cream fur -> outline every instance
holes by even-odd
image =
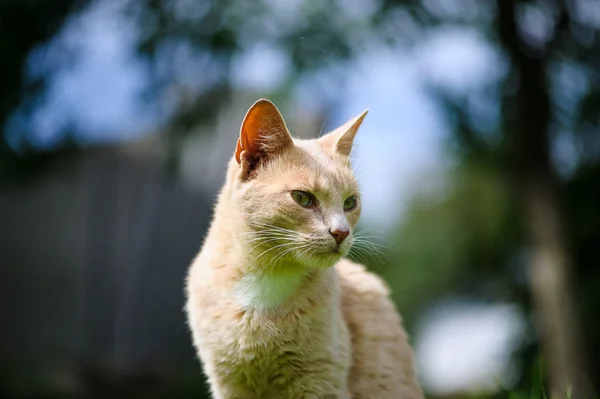
[[[230,161],[225,185],[218,199],[213,220],[202,249],[190,267],[187,283],[187,313],[195,347],[216,399],[313,398],[396,399],[423,398],[415,376],[411,348],[385,284],[362,266],[342,258],[347,254],[354,240],[352,232],[360,213],[360,198],[356,208],[345,212],[341,206],[350,194],[359,197],[358,186],[349,166],[348,157],[352,141],[365,113],[322,138],[315,140],[289,140],[289,132],[274,105],[261,99],[246,117],[236,155]],[[291,198],[291,189],[312,192],[318,201],[318,207],[304,209]],[[329,230],[349,228],[351,233],[338,248]],[[261,118],[268,110],[268,126],[279,126],[273,131],[261,130]]]

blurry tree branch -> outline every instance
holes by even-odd
[[[513,63],[513,73],[518,81],[518,90],[513,96],[508,92],[503,101],[506,134],[510,136],[516,167],[515,176],[523,207],[532,247],[530,282],[537,313],[539,334],[550,369],[550,382],[553,397],[561,397],[571,388],[576,399],[583,394],[583,382],[584,368],[580,346],[579,325],[571,287],[572,260],[566,235],[563,216],[556,186],[556,178],[550,158],[550,102],[547,86],[547,53],[536,54],[520,39],[516,17],[515,3],[511,1],[497,0],[499,41]],[[563,9],[556,29],[564,29],[565,10]]]
[[[19,173],[16,169],[27,165],[27,161],[38,162],[38,157],[26,157],[23,164],[24,158],[19,156],[9,147],[7,133],[7,122],[19,108],[25,115],[33,110],[43,94],[50,74],[45,74],[32,79],[28,78],[28,58],[33,51],[51,41],[63,26],[66,21],[90,2],[89,0],[67,0],[51,1],[22,0],[18,1],[0,1],[0,75],[0,127],[2,131],[0,142],[0,176],[6,173]],[[62,54],[62,56],[45,66],[51,70],[69,58],[68,54]]]

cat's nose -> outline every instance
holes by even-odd
[[[337,229],[329,230],[330,233],[334,238],[337,244],[340,245],[349,234],[350,233],[348,229],[343,229],[335,228]]]

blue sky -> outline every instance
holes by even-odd
[[[442,114],[425,88],[425,84],[434,83],[456,93],[464,93],[479,87],[502,72],[500,57],[474,31],[455,29],[446,29],[432,32],[423,37],[420,45],[411,49],[392,49],[373,45],[349,68],[347,85],[339,90],[342,101],[330,125],[339,124],[367,108],[371,110],[357,137],[354,155],[364,203],[363,223],[382,234],[402,216],[403,206],[423,184],[435,184],[451,162],[444,150],[449,133]],[[154,129],[159,119],[156,114],[140,108],[138,98],[146,78],[144,67],[133,55],[131,40],[135,32],[117,12],[116,2],[105,2],[70,23],[62,34],[61,39],[81,49],[81,56],[73,66],[62,71],[51,84],[46,105],[37,113],[35,143],[41,147],[50,146],[58,140],[57,132],[64,121],[72,121],[79,129],[83,143],[108,142],[134,138]],[[472,385],[491,373],[498,373],[498,351],[506,352],[506,338],[515,332],[508,327],[515,315],[503,308],[494,312],[474,311],[459,323],[441,315],[436,318],[438,322],[424,326],[419,336],[417,351],[424,379],[432,389],[442,392]],[[273,87],[286,75],[287,65],[284,55],[274,47],[259,46],[237,58],[235,70],[244,72],[231,77],[241,87],[251,88],[259,92]],[[468,359],[478,359],[479,374],[474,374],[455,366],[452,360],[459,356]],[[310,86],[298,95],[298,101],[308,101]],[[31,68],[34,73],[39,58],[32,57]],[[481,333],[487,331],[500,332],[507,330],[503,336]]]
[[[425,182],[428,175],[432,178],[447,166],[448,158],[444,151],[444,142],[448,134],[443,116],[425,89],[425,83],[433,83],[453,92],[464,93],[481,85],[501,72],[498,67],[498,57],[477,33],[461,29],[446,29],[430,33],[422,39],[422,44],[412,49],[394,49],[373,45],[348,70],[348,84],[339,90],[341,107],[329,122],[335,125],[367,108],[370,112],[356,140],[355,158],[360,160],[357,166],[364,198],[364,222],[379,226],[390,227],[401,213],[402,206],[414,192],[416,182]],[[63,123],[72,122],[77,126],[83,143],[108,142],[134,138],[155,128],[159,121],[156,111],[142,108],[138,99],[147,77],[142,62],[135,57],[133,50],[134,29],[120,13],[118,2],[104,2],[68,24],[60,39],[79,50],[80,54],[74,65],[61,71],[51,83],[46,105],[35,115],[33,142],[40,147],[50,146],[61,139],[58,134]],[[235,72],[231,79],[240,87],[253,89],[258,93],[273,88],[286,77],[287,63],[284,54],[275,48],[264,45],[254,47],[237,58]],[[307,105],[311,94],[305,91],[298,101]],[[31,70],[35,72],[37,57],[31,59]]]

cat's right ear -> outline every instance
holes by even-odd
[[[293,145],[293,142],[281,113],[273,103],[265,99],[259,99],[249,109],[243,121],[240,131],[240,136],[238,140],[235,155],[235,159],[242,168],[243,176],[248,177],[251,173],[260,163],[265,161],[269,157],[277,154],[287,147]]]
[[[351,119],[344,124],[333,131],[320,138],[319,141],[325,146],[344,156],[349,157],[352,150],[354,139],[359,128],[368,112],[367,109],[360,114]]]

